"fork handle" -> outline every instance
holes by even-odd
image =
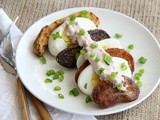
[[[17,77],[17,82],[18,94],[20,105],[20,106],[22,113],[22,120],[30,120],[29,112],[28,107],[26,96],[24,87],[20,79],[18,78]]]
[[[31,120],[28,118],[30,118],[29,114],[28,105],[26,100],[25,89],[20,79],[21,78],[17,78],[18,91],[19,99],[21,107],[23,118],[23,120]],[[27,94],[30,96],[31,100],[35,107],[37,111],[40,118],[40,120],[47,120],[45,119],[49,120],[53,120],[52,119],[48,111],[42,102],[35,97],[28,91],[26,89]]]
[[[38,113],[41,120],[52,120],[52,119],[48,111],[44,105],[43,103],[30,93],[29,94],[29,95]]]

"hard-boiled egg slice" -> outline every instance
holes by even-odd
[[[85,30],[86,31],[92,30],[97,28],[95,24],[93,23],[94,22],[89,19],[83,17],[79,17],[75,19],[75,22],[78,23],[79,27]]]
[[[67,26],[65,22],[61,25],[51,33],[48,43],[48,47],[50,52],[53,56],[58,56],[56,55],[64,49],[68,47],[67,46],[72,44],[72,39],[71,41],[67,35],[66,36],[67,28],[66,30]],[[78,22],[79,27],[85,30],[86,31],[94,29],[96,29],[96,25],[89,19],[81,17],[77,17],[75,21],[77,24]],[[59,35],[62,37],[60,38],[56,38],[58,39],[54,40],[52,35],[56,33],[59,32]]]
[[[100,80],[98,75],[95,74],[91,65],[90,65],[86,67],[80,74],[78,78],[78,86],[80,90],[84,93],[88,95],[91,95],[92,93],[92,91],[94,87],[99,81]],[[112,60],[114,64],[114,66],[118,72],[118,74],[126,76],[131,77],[131,71],[130,69],[127,61],[121,58],[117,57],[113,57]],[[121,67],[121,63],[125,63],[125,64],[127,68],[126,70],[122,70]]]
[[[91,65],[90,65],[86,67],[80,74],[78,78],[78,86],[80,90],[84,93],[88,95],[91,95],[92,93],[92,91],[94,87],[99,81],[99,76],[95,74]]]
[[[119,40],[112,38],[108,38],[110,39],[105,39],[98,42],[96,42],[100,45],[106,50],[109,48],[122,48],[121,44],[120,44]],[[80,55],[78,58],[76,64],[78,69],[79,68],[83,65],[83,64],[85,61],[84,55]]]
[[[112,38],[108,38],[110,39],[106,39],[99,41],[98,42],[99,46],[100,45],[106,50],[109,48],[121,48],[119,49],[123,48],[119,41],[119,40]]]

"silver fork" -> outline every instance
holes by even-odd
[[[8,66],[3,66],[6,71],[10,73],[15,75],[16,73],[15,58],[15,52],[12,50],[14,50],[13,47],[14,47],[13,43],[11,39],[11,31],[15,25],[15,24],[19,17],[18,16],[12,24],[8,31],[3,37],[0,41],[0,55],[3,60],[4,61],[8,64],[6,65],[10,65],[7,67]]]

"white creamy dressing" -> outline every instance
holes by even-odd
[[[109,75],[113,72],[118,72],[118,70],[116,66],[115,66],[113,61],[108,65],[105,63],[103,59],[104,55],[106,55],[110,56],[100,45],[96,48],[94,48],[94,49],[90,47],[92,43],[95,43],[95,41],[93,41],[87,31],[85,31],[85,34],[83,36],[79,35],[79,31],[82,29],[77,22],[73,25],[70,25],[69,20],[66,20],[65,22],[67,25],[67,35],[71,37],[73,41],[71,42],[76,42],[80,45],[79,46],[85,47],[83,48],[87,50],[87,51],[85,55],[85,59],[87,59],[90,63],[92,66],[94,71],[99,75],[101,80],[108,80],[108,79],[112,82],[117,85],[118,84],[120,84],[124,82],[124,77],[120,74],[118,73],[115,78],[115,80],[110,80],[110,79]],[[90,54],[92,53],[95,53],[95,56],[94,58],[90,58]],[[100,75],[98,71],[102,68],[103,68],[105,69]],[[126,91],[126,87],[122,84],[122,89],[120,90],[125,91]],[[101,58],[100,59],[100,61],[98,62],[95,61],[95,57],[97,57]]]
[[[63,24],[58,27],[57,29],[52,32],[52,34],[56,34],[54,33],[59,32],[60,36],[62,36],[63,32],[66,28],[66,35],[71,38],[72,42],[73,43],[77,42],[79,45],[80,46],[81,46],[87,51],[85,55],[84,54],[85,59],[89,61],[91,64],[95,73],[97,73],[100,77],[101,80],[109,80],[115,84],[115,85],[120,84],[122,83],[122,87],[121,89],[122,91],[126,91],[126,86],[123,85],[124,78],[122,76],[122,72],[118,72],[119,70],[120,69],[118,65],[117,67],[117,63],[118,59],[115,57],[109,65],[106,64],[103,59],[104,58],[104,54],[105,55],[111,56],[103,49],[101,44],[98,44],[98,47],[93,49],[92,47],[91,49],[91,44],[95,43],[96,42],[92,40],[88,32],[87,31],[92,29],[96,29],[96,27],[94,23],[90,20],[86,18],[79,17],[75,19],[75,23],[76,24],[70,25],[70,20],[69,18],[65,20]],[[53,56],[57,56],[58,53],[64,49],[67,48],[67,45],[64,40],[63,37],[62,38],[58,38],[55,40],[54,41],[52,36],[50,36],[48,46],[50,52]],[[119,73],[116,75],[115,80],[111,80],[109,76],[112,72],[117,72]],[[85,30],[85,34],[81,36],[80,34],[79,36],[79,32],[82,28],[83,29]],[[115,42],[113,43],[112,43],[113,41],[109,43],[110,42],[106,43],[112,46],[109,47],[114,47],[114,43],[117,45],[117,43],[114,39]],[[98,72],[100,68],[104,68],[105,69],[101,74]],[[93,53],[95,53],[95,55],[92,59],[89,55]],[[100,60],[101,61],[97,62],[95,60],[96,57],[100,58]],[[118,45],[119,47],[122,45]],[[129,75],[127,72],[126,73]],[[103,45],[103,42],[102,43]]]

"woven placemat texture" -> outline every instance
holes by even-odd
[[[21,16],[17,23],[18,27],[24,32],[26,31],[28,27],[41,18],[51,13],[64,9],[75,7],[97,7],[109,9],[120,12],[129,16],[135,19],[141,23],[149,29],[155,36],[159,41],[160,39],[160,0],[0,0],[0,8],[2,7],[6,12],[12,19],[12,20],[16,18],[17,15]],[[160,88],[159,86],[149,98],[148,98],[143,102],[135,107],[125,111],[116,114],[105,116],[97,116],[97,120],[159,120],[160,118]],[[157,68],[152,68],[155,69]]]

